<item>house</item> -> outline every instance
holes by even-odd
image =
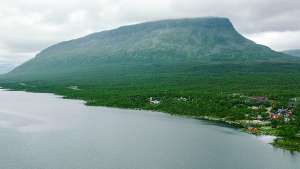
[[[271,117],[271,119],[274,120],[276,120],[280,118],[281,116],[277,114],[273,114],[272,112]]]
[[[258,120],[262,120],[264,118],[260,115],[259,115],[255,118]]]
[[[268,97],[262,96],[252,96],[254,97],[250,97],[250,102],[254,104],[265,104],[269,102],[269,101]]]
[[[290,100],[289,98],[289,103],[288,104],[289,108],[296,108],[297,104],[298,104],[297,99],[298,98],[291,98]]]
[[[281,118],[281,117],[284,118],[285,121],[289,121],[289,119],[291,119],[293,115],[293,112],[291,110],[285,109],[281,108],[283,109],[279,109],[271,114],[271,119],[273,119],[273,120]]]
[[[257,133],[258,131],[258,129],[254,127],[249,127],[248,130],[250,133]]]
[[[71,86],[67,87],[68,89],[75,90],[80,90],[78,86]]]
[[[149,100],[150,104],[156,104],[154,105],[160,104],[160,101],[157,99],[153,99],[153,97],[150,97]]]
[[[184,97],[181,97],[176,100],[186,102],[188,101],[188,99]]]

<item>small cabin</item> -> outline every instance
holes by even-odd
[[[269,102],[269,101],[268,97],[262,96],[254,96],[250,98],[250,100],[252,103],[259,104],[265,104]]]
[[[160,104],[160,100],[156,99],[155,99],[152,97],[150,97],[149,100],[150,104],[156,104],[154,105]]]
[[[188,101],[188,99],[184,97],[181,97],[176,100],[186,102]]]

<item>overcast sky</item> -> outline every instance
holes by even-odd
[[[258,43],[269,46],[275,50],[280,50],[300,48],[300,0],[0,0],[0,62],[21,63],[32,57],[41,50],[49,46],[58,42],[75,38],[94,32],[117,27],[125,24],[129,24],[153,20],[172,18],[214,16],[220,16],[230,18],[237,30],[247,37]]]

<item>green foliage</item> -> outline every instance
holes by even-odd
[[[287,125],[283,125],[278,129],[279,131],[279,135],[286,138],[294,138],[296,134],[297,134],[299,130],[299,126],[288,124]]]
[[[300,152],[300,139],[298,138],[280,138],[276,139],[274,143],[272,143],[273,145],[277,147],[282,148],[289,150],[293,152],[293,151],[297,151]]]

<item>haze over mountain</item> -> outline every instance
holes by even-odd
[[[16,67],[12,64],[6,63],[0,63],[0,74],[8,73],[10,71],[14,69],[12,68]]]
[[[241,64],[268,63],[283,63],[296,61],[297,58],[281,53],[276,52],[265,46],[259,45],[247,39],[237,32],[229,19],[216,17],[167,20],[149,22],[135,25],[125,26],[112,30],[92,34],[85,37],[60,43],[50,47],[40,52],[36,57],[15,69],[6,76],[11,77],[16,77],[24,79],[39,79],[46,78],[50,76],[57,76],[64,77],[75,73],[100,74],[121,73],[144,72],[156,72],[158,67],[160,72],[166,71],[170,67],[189,67],[190,64],[196,65],[211,64]]]
[[[290,55],[295,56],[296,56],[300,57],[300,49],[294,49],[292,50],[287,50],[282,52],[288,54]]]

